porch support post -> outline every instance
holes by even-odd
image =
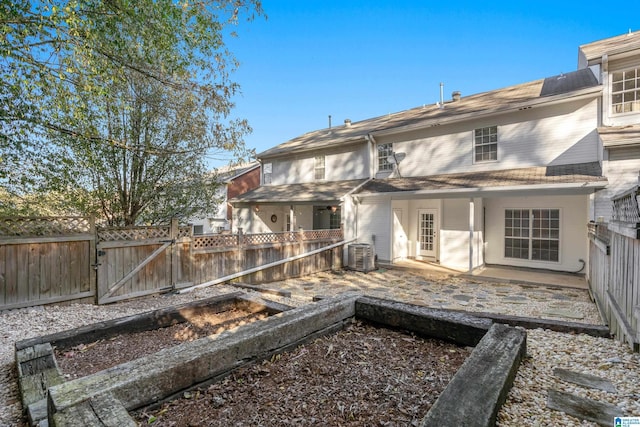
[[[475,216],[475,212],[474,199],[470,197],[469,210],[469,273],[471,273],[473,269],[474,241],[474,232]]]
[[[290,230],[287,231],[295,231],[297,228],[296,220],[295,216],[294,205],[290,205],[290,211],[289,215],[290,221]]]

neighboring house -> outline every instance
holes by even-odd
[[[612,195],[637,182],[640,165],[640,33],[632,33],[580,46],[577,71],[466,97],[455,91],[451,99],[392,114],[308,133],[257,155],[262,169],[262,186],[233,199],[237,224],[248,232],[259,232],[342,227],[346,238],[373,244],[379,260],[390,261],[406,258],[433,260],[453,269],[471,270],[486,263],[573,272],[583,271],[588,257],[587,222],[594,220],[609,220]]]
[[[260,166],[258,162],[253,162],[234,166],[227,166],[216,169],[213,173],[216,175],[217,179],[224,183],[217,192],[217,199],[222,200],[216,211],[203,218],[193,218],[189,219],[188,223],[192,224],[194,234],[206,234],[217,233],[229,230],[233,228],[232,215],[233,209],[229,200],[255,188],[260,185]]]

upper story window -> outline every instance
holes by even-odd
[[[497,153],[498,143],[497,126],[492,126],[490,127],[480,128],[474,130],[474,162],[498,161]]]
[[[612,73],[612,86],[611,90],[612,102],[612,112],[615,114],[633,112],[640,112],[640,68],[630,70],[622,71]]]
[[[393,170],[393,164],[388,161],[388,157],[393,154],[393,148],[392,143],[386,143],[377,145],[378,163],[378,172],[384,172]]]
[[[266,163],[262,165],[263,171],[263,184],[271,184],[272,182],[272,163]]]
[[[315,180],[324,180],[325,178],[325,156],[316,156],[315,159],[314,176]]]

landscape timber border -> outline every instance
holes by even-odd
[[[422,421],[421,426],[440,426],[445,419],[448,424],[472,426],[495,426],[497,414],[511,387],[519,365],[526,353],[526,332],[522,329],[500,324],[465,313],[457,313],[387,300],[365,297],[360,294],[347,293],[335,297],[323,299],[315,303],[284,311],[259,322],[252,323],[221,334],[214,339],[208,337],[169,348],[82,378],[51,385],[46,391],[46,421],[49,426],[136,426],[128,412],[169,398],[200,384],[215,382],[240,367],[296,347],[304,342],[338,331],[355,318],[375,323],[383,327],[396,328],[413,332],[422,337],[439,339],[475,348]],[[36,354],[35,347],[52,346],[43,339],[28,347],[22,341],[16,355],[18,363],[27,363],[21,373],[44,365],[19,357],[18,352]]]

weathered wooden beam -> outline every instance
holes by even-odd
[[[136,427],[137,423],[131,418],[123,404],[108,393],[91,397],[85,400],[56,413],[51,414],[49,418],[51,427]]]
[[[580,419],[594,422],[602,426],[607,427],[611,426],[615,417],[626,416],[623,410],[614,405],[589,399],[552,389],[549,389],[548,394],[547,407],[554,410],[560,411]]]
[[[475,346],[492,326],[492,320],[484,319],[466,313],[449,311],[408,304],[400,302],[369,297],[361,297],[356,303],[356,314],[358,318],[364,319],[378,324],[412,331],[422,336],[433,337],[466,346]]]
[[[272,316],[261,322],[252,323],[221,334],[215,338],[207,337],[162,350],[156,353],[53,387],[49,388],[49,417],[58,412],[63,412],[100,393],[109,393],[129,410],[153,403],[169,395],[188,388],[253,361],[267,357],[297,343],[302,342],[315,333],[341,323],[355,315],[355,300],[360,296],[352,294],[327,300]]]
[[[610,338],[611,334],[609,328],[604,325],[598,325],[575,322],[517,316],[485,312],[472,312],[460,310],[450,310],[456,312],[462,312],[470,314],[474,316],[490,319],[495,323],[501,323],[516,327],[519,326],[528,329],[539,329],[537,328],[548,329],[557,332],[584,334],[596,337],[606,338]]]
[[[627,320],[624,312],[618,304],[615,296],[608,289],[606,293],[610,310],[613,315],[617,319],[618,323],[624,334],[623,341],[626,341],[633,352],[640,352],[640,344],[638,341],[638,334],[632,327]]]
[[[504,325],[495,324],[481,340],[420,423],[421,427],[461,426],[470,427],[486,427],[495,425],[498,413],[512,385],[520,362],[526,353],[526,331]]]
[[[561,368],[556,368],[552,371],[554,375],[562,380],[587,387],[605,391],[611,393],[615,393],[617,392],[614,384],[609,380],[594,375],[581,373]]]
[[[15,346],[17,351],[38,344],[50,343],[59,348],[67,348],[82,343],[86,344],[101,339],[107,339],[120,334],[136,332],[159,328],[186,321],[185,315],[191,315],[201,312],[223,312],[235,307],[237,297],[244,295],[238,291],[205,299],[147,312],[83,326],[69,330],[16,342]]]

